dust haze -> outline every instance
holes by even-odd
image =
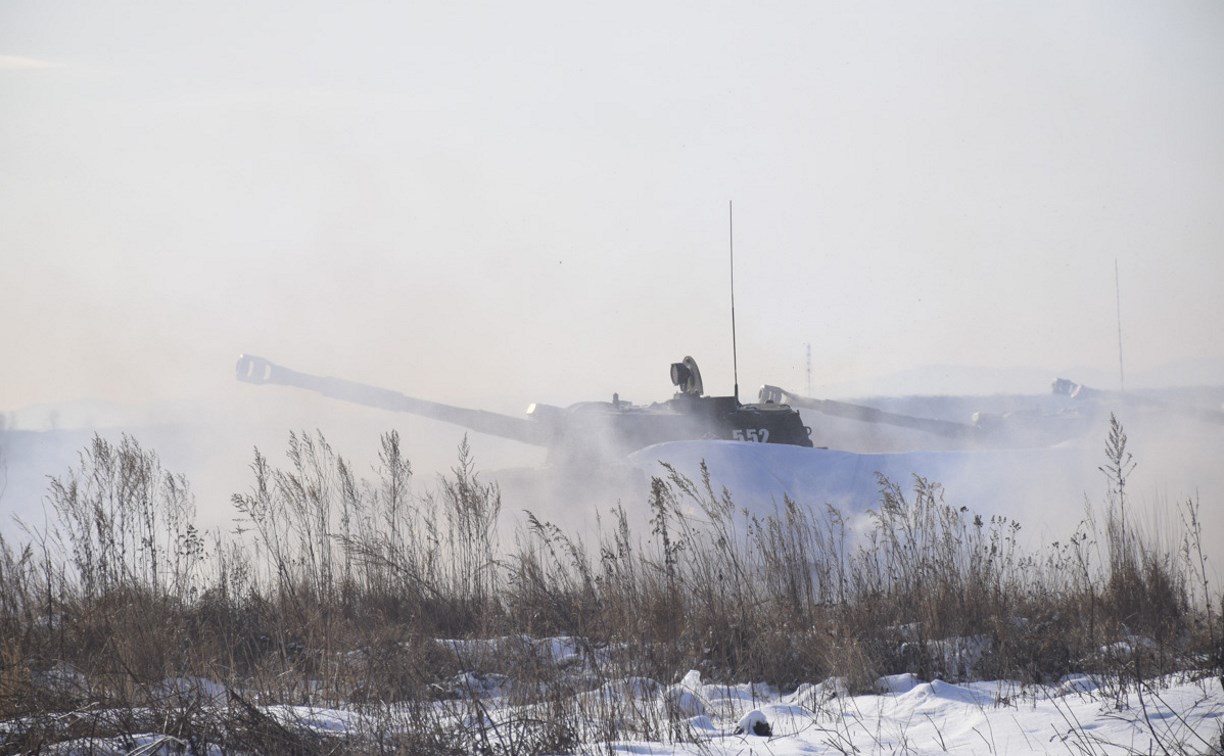
[[[231,493],[247,489],[253,448],[279,462],[290,430],[319,432],[362,473],[375,466],[380,432],[398,430],[422,488],[450,469],[466,430],[435,421],[345,405],[295,389],[239,384],[232,371],[239,352],[259,354],[296,369],[368,383],[434,401],[521,417],[528,404],[620,399],[646,404],[671,397],[667,365],[691,354],[702,364],[708,394],[732,393],[727,204],[733,199],[739,388],[746,401],[766,382],[833,398],[1046,393],[1057,376],[1108,389],[1224,384],[1219,325],[1224,319],[1224,139],[1224,11],[1218,3],[932,4],[731,6],[626,4],[604,9],[554,3],[403,6],[314,2],[201,5],[10,2],[0,12],[0,245],[6,284],[0,302],[0,414],[5,422],[0,512],[38,515],[45,475],[63,475],[92,431],[132,434],[191,480],[205,525],[229,527]],[[1059,450],[977,459],[963,470],[935,466],[951,496],[1006,491],[1006,514],[1060,538],[1079,516],[1084,497],[1101,498],[1104,425]],[[1224,497],[1220,428],[1149,413],[1123,416],[1137,464],[1131,492],[1160,530],[1184,498],[1200,496],[1207,517]],[[603,492],[554,501],[533,481],[549,469],[544,449],[472,434],[476,467],[506,484],[505,511],[532,509],[561,522],[589,520],[591,501],[631,497],[650,461],[639,458]],[[860,428],[803,413],[830,451],[921,451],[919,440]],[[784,480],[773,457],[735,478]]]

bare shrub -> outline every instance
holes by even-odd
[[[96,434],[87,448],[80,453],[80,465],[63,477],[50,478],[48,500],[57,520],[51,531],[52,539],[61,543],[75,571],[74,582],[87,597],[97,596],[118,585],[137,586],[159,596],[168,596],[181,600],[193,596],[197,570],[204,555],[203,540],[194,525],[195,503],[184,477],[163,471],[156,453],[143,449],[135,439],[125,434],[117,445]]]

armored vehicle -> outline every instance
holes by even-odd
[[[812,447],[810,432],[795,409],[770,399],[753,404],[742,404],[736,396],[706,396],[697,362],[690,356],[670,366],[670,378],[677,390],[672,398],[647,405],[631,404],[614,394],[609,401],[588,401],[564,407],[533,403],[523,418],[418,399],[393,391],[332,377],[324,377],[295,371],[254,355],[242,354],[236,363],[237,380],[257,384],[276,384],[312,390],[329,397],[378,408],[409,413],[463,426],[471,430],[548,448],[552,460],[624,455],[653,444],[672,441],[712,439]]]

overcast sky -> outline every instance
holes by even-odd
[[[564,404],[617,392],[640,403],[670,396],[666,365],[690,353],[701,363],[710,392],[731,391],[727,201],[734,200],[740,386],[750,395],[762,381],[803,387],[805,346],[811,344],[814,383],[828,386],[928,364],[1117,370],[1118,354],[1114,269],[1118,261],[1127,369],[1220,354],[1224,309],[1224,2],[622,3],[4,2],[0,7],[0,346],[0,409],[88,397],[124,402],[197,397],[251,389],[233,382],[233,358],[248,351],[297,368],[373,382],[427,397],[515,413],[532,400]]]

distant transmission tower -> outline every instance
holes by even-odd
[[[809,342],[806,346],[806,394],[811,397],[813,393],[812,380],[811,347]]]

